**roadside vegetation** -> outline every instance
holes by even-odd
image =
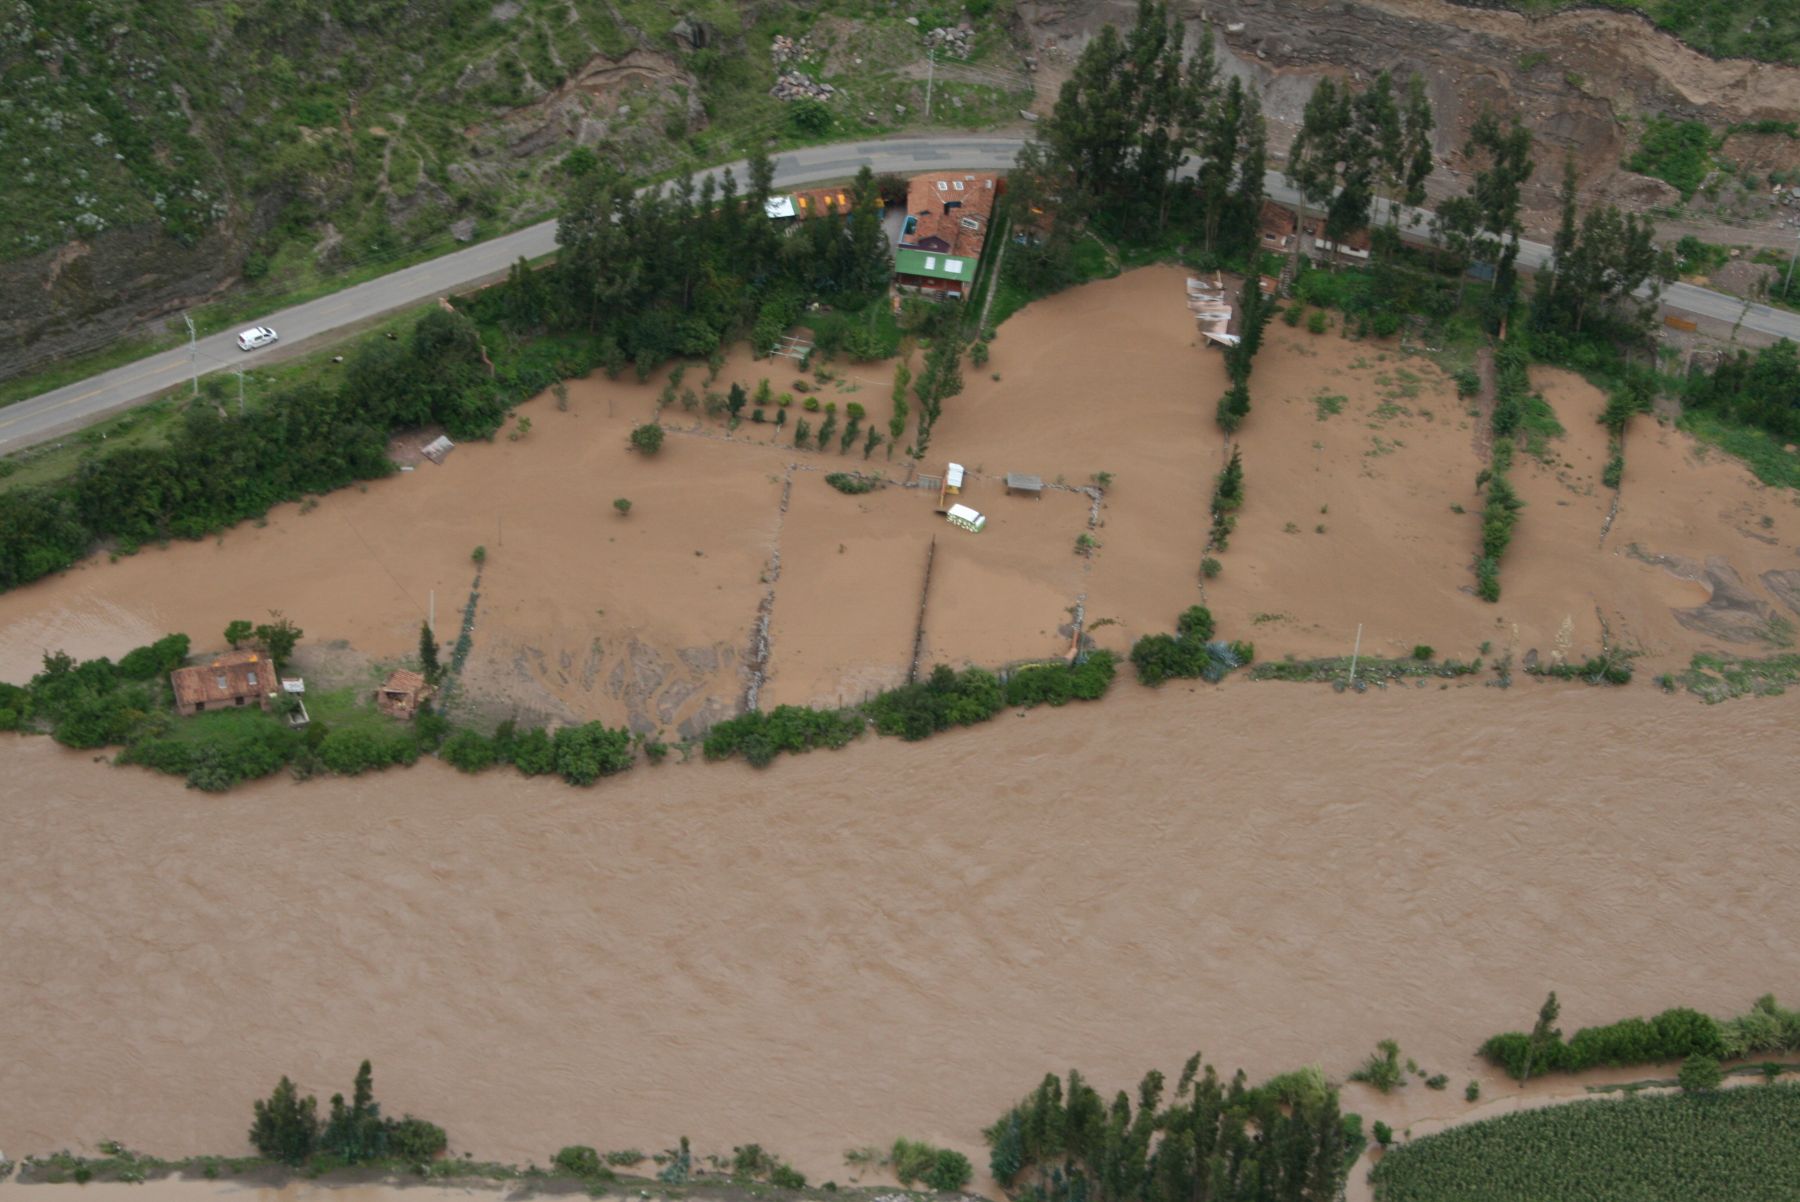
[[[1790,1198],[1800,1169],[1800,1143],[1791,1134],[1800,1122],[1800,1085],[1776,1083],[1725,1090],[1697,1089],[1671,1095],[1580,1101],[1510,1114],[1457,1127],[1390,1149],[1371,1173],[1377,1202],[1558,1202],[1572,1198],[1605,1202],[1766,1202]]]
[[[402,6],[324,0],[258,1],[201,10],[157,0],[116,19],[68,4],[0,16],[0,69],[21,101],[0,112],[0,141],[18,151],[0,186],[0,204],[12,219],[0,238],[0,262],[48,254],[69,243],[130,239],[166,266],[206,259],[230,266],[235,290],[196,314],[204,332],[551,215],[567,177],[602,157],[641,182],[763,149],[888,134],[923,124],[925,33],[892,10],[854,0],[813,8],[750,9],[714,3],[679,11],[642,0],[608,4],[524,0],[498,7],[476,0],[429,0]],[[940,55],[931,126],[976,129],[1009,119],[1029,102],[1032,84],[1001,22],[984,22],[958,55]],[[769,93],[783,72],[836,89],[827,100],[782,101]],[[536,125],[560,130],[562,107],[583,113],[588,145],[533,133]],[[83,363],[83,375],[125,361],[111,349]],[[136,341],[141,354],[174,341],[155,333]],[[41,376],[23,396],[67,381]],[[616,60],[635,51],[644,58],[622,73]],[[956,13],[923,14],[955,25]]]

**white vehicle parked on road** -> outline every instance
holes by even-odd
[[[248,351],[260,348],[273,343],[279,339],[277,333],[272,328],[259,326],[245,330],[238,336],[237,344],[241,350]]]

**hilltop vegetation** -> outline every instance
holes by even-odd
[[[1665,30],[1696,49],[1716,57],[1734,57],[1789,64],[1800,63],[1800,7],[1788,2],[1761,0],[1502,0],[1496,5],[1534,14],[1573,8],[1603,6],[1642,14],[1659,28]]]
[[[43,283],[91,289],[95,303],[114,305],[146,285],[137,277],[109,279],[102,252],[82,264],[95,279],[79,285],[45,256],[71,243],[150,235],[166,268],[206,254],[201,239],[224,234],[232,254],[207,266],[221,282],[246,281],[276,292],[351,268],[390,261],[410,247],[490,234],[552,212],[566,178],[564,159],[599,160],[635,178],[731,158],[758,144],[869,136],[917,122],[923,108],[924,29],[961,19],[960,8],[879,9],[854,0],[819,7],[759,9],[719,0],[674,7],[647,0],[208,0],[74,0],[66,5],[15,0],[0,7],[0,185],[0,263],[39,258]],[[966,64],[941,54],[935,106],[938,125],[986,125],[1014,115],[1031,89],[1000,28],[991,24],[972,39]],[[833,84],[830,99],[788,104],[769,95],[779,69]],[[778,33],[805,43],[778,66],[769,48]],[[24,342],[47,313],[17,312]]]

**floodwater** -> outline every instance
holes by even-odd
[[[755,1140],[817,1179],[846,1178],[843,1150],[909,1135],[980,1153],[979,1130],[1046,1072],[1079,1067],[1103,1088],[1129,1087],[1151,1066],[1173,1071],[1192,1050],[1257,1077],[1310,1061],[1341,1077],[1382,1037],[1454,1084],[1445,1094],[1415,1085],[1382,1106],[1353,1086],[1349,1106],[1402,1123],[1457,1112],[1465,1079],[1505,1091],[1471,1054],[1487,1033],[1527,1025],[1547,989],[1559,991],[1565,1029],[1683,1003],[1726,1014],[1800,979],[1799,906],[1786,882],[1800,839],[1792,805],[1794,703],[1786,697],[1710,708],[1654,691],[1530,685],[1339,695],[1317,687],[1237,682],[1217,688],[1119,686],[1104,703],[1002,718],[919,746],[871,739],[753,771],[739,764],[645,767],[589,791],[497,773],[467,778],[434,763],[361,780],[269,781],[219,799],[35,739],[0,742],[9,799],[0,815],[1,943],[0,1147],[14,1155],[116,1139],[156,1153],[242,1152],[250,1101],[283,1074],[328,1097],[370,1056],[384,1105],[444,1123],[457,1153],[539,1163],[568,1142],[656,1150],[688,1133],[703,1153]]]
[[[979,1131],[1046,1072],[1078,1067],[1109,1090],[1203,1050],[1220,1069],[1262,1076],[1312,1061],[1341,1078],[1383,1037],[1453,1086],[1378,1098],[1352,1085],[1346,1105],[1401,1128],[1464,1115],[1463,1082],[1505,1091],[1472,1054],[1490,1032],[1527,1026],[1548,989],[1562,997],[1565,1029],[1683,1003],[1726,1014],[1800,981],[1789,867],[1799,846],[1791,698],[1707,708],[1646,686],[1600,691],[1520,680],[1510,692],[1470,682],[1355,696],[1280,684],[1118,686],[1102,704],[1013,716],[916,746],[874,740],[770,768],[669,763],[584,791],[498,772],[470,779],[432,762],[365,780],[268,781],[217,799],[38,740],[0,739],[0,1015],[0,1148],[13,1155],[119,1140],[161,1155],[243,1152],[250,1102],[284,1073],[326,1098],[372,1057],[385,1106],[441,1121],[459,1154],[528,1163],[571,1143],[658,1150],[689,1134],[703,1154],[759,1142],[818,1180],[849,1179],[843,1151],[907,1135],[981,1154]],[[524,408],[536,428],[198,542],[88,564],[0,599],[0,678],[24,679],[46,648],[109,656],[176,629],[205,652],[228,620],[281,608],[308,632],[298,663],[314,685],[365,684],[414,649],[419,620],[435,611],[444,643],[472,613],[464,717],[599,718],[677,736],[735,709],[758,671],[765,702],[834,702],[901,679],[917,639],[930,661],[995,663],[1066,651],[1072,614],[1116,650],[1200,599],[1264,657],[1344,653],[1361,625],[1364,652],[1587,657],[1607,638],[1641,653],[1640,680],[1706,649],[1758,654],[1789,640],[1800,606],[1793,499],[1655,422],[1635,422],[1619,501],[1596,483],[1607,453],[1595,390],[1565,372],[1534,375],[1569,433],[1513,472],[1526,504],[1494,607],[1471,596],[1481,425],[1438,369],[1393,347],[1272,327],[1241,436],[1248,496],[1218,578],[1201,586],[1208,495],[1225,450],[1211,412],[1224,383],[1217,355],[1196,346],[1178,271],[1156,267],[1055,296],[1015,316],[937,427],[923,472],[957,459],[990,523],[978,538],[944,528],[927,489],[837,494],[822,474],[849,468],[908,478],[907,457],[792,449],[792,426],[726,423],[678,403],[660,410],[671,437],[652,460],[626,451],[626,431],[657,413],[661,382],[571,381],[566,409],[543,396]],[[806,387],[885,430],[890,366],[862,366]],[[781,369],[737,359],[711,384],[799,388]],[[1074,554],[1092,503],[1077,487],[1108,471],[1091,557]],[[1005,496],[999,478],[1018,470],[1052,483],[1043,499]]]

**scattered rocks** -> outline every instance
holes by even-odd
[[[974,31],[966,22],[955,27],[941,27],[933,28],[925,34],[924,41],[927,49],[939,50],[959,58],[968,58]]]
[[[814,50],[810,42],[810,34],[795,40],[782,35],[776,35],[772,40],[770,52],[774,65],[780,67],[805,61],[814,56]]]
[[[452,235],[456,241],[465,243],[472,241],[474,237],[476,224],[474,218],[463,218],[452,223],[449,228]]]
[[[837,91],[832,86],[795,71],[788,71],[780,74],[769,94],[778,100],[787,101],[806,99],[825,101],[830,99]]]

